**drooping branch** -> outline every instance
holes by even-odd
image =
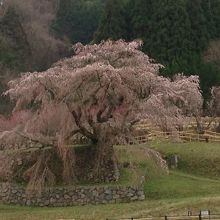
[[[55,176],[48,164],[51,158],[51,154],[48,152],[44,151],[43,150],[37,158],[36,162],[28,169],[24,172],[23,176],[27,178],[28,178],[29,181],[26,190],[27,193],[31,192],[30,193],[34,192],[41,193],[43,188],[46,182],[49,186],[51,186],[55,184]]]

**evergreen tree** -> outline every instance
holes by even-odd
[[[127,31],[126,22],[125,9],[124,4],[120,1],[122,0],[107,0],[106,7],[99,25],[99,27],[96,33],[95,34],[94,40],[95,42],[99,42],[102,40],[110,39],[114,40],[121,39],[119,38],[127,39],[127,35],[128,35]]]
[[[70,21],[72,20],[70,10],[68,9],[72,8],[72,1],[70,0],[61,0],[60,3],[56,18],[56,19],[53,24],[53,29],[60,35],[61,32],[69,37],[71,32],[71,26],[69,24]]]
[[[18,74],[18,72],[30,70],[31,62],[31,53],[30,49],[25,33],[17,15],[13,8],[9,8],[4,17],[0,21],[0,94],[2,94],[6,89],[8,80]],[[10,111],[13,104],[10,104],[8,97],[0,95],[0,109],[0,114],[6,114]]]
[[[211,7],[212,11],[213,21],[215,28],[215,32],[213,37],[215,38],[219,38],[220,36],[220,1],[218,0],[212,0],[211,3]]]
[[[89,43],[93,39],[93,35],[97,28],[100,19],[102,8],[102,4],[105,4],[100,0],[91,1],[79,0],[61,0],[60,3],[60,7],[57,13],[57,18],[54,23],[53,27],[60,36],[65,35],[69,38],[72,43],[80,42],[85,43]]]
[[[157,0],[152,5],[152,9],[153,13],[150,15],[151,19],[149,27],[149,31],[148,35],[145,35],[145,51],[158,60],[163,63],[166,64],[173,62],[179,58],[187,57],[187,53],[190,46],[189,36],[190,26],[190,22],[187,14],[184,0],[174,1],[176,0]]]
[[[202,0],[187,0],[187,9],[189,16],[191,25],[191,29],[190,36],[192,44],[191,46],[191,50],[200,53],[207,47],[208,43],[208,37],[209,39],[207,27],[207,22],[202,5]]]
[[[131,10],[133,7],[133,2],[130,0],[124,0],[124,8],[123,12],[125,21],[125,29],[126,35],[125,39],[129,41],[133,41],[131,40],[135,39],[133,32],[135,32],[132,30],[134,30],[132,22],[132,15]]]
[[[216,32],[215,22],[214,19],[213,15],[212,2],[213,4],[212,0],[202,0],[202,6],[205,18],[206,18],[207,33],[209,37],[209,38],[213,38],[215,36]]]
[[[3,70],[4,73],[5,68],[9,68],[18,71],[26,71],[30,68],[31,64],[31,53],[29,45],[27,39],[27,37],[21,24],[18,16],[13,8],[9,8],[7,12],[4,17],[0,20],[0,75]]]
[[[142,38],[150,34],[151,25],[152,9],[153,0],[131,0],[129,5],[131,17],[132,33],[133,38]]]

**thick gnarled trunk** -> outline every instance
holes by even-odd
[[[73,184],[77,183],[77,179],[75,171],[76,167],[76,158],[75,151],[71,149],[69,149],[65,152],[64,152],[62,160],[63,162],[63,171],[62,175],[64,183],[67,184]]]
[[[94,160],[94,165],[93,176],[95,181],[100,182],[111,182],[116,181],[118,180],[120,175],[118,165],[117,159],[114,152],[113,146],[108,144],[109,143],[98,142],[96,148],[96,154]]]

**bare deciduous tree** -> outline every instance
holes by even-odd
[[[68,48],[68,43],[60,40],[55,37],[51,30],[51,26],[56,16],[56,13],[59,6],[59,0],[41,0],[37,1],[33,0],[8,0],[7,3],[8,7],[14,8],[15,12],[19,16],[20,22],[25,32],[27,40],[29,44],[31,50],[32,62],[32,69],[44,69],[49,67],[52,63],[56,61],[62,57],[67,54]]]

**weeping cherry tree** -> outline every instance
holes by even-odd
[[[45,145],[52,143],[55,151],[63,161],[63,177],[68,183],[75,180],[74,170],[75,156],[74,151],[66,146],[72,143],[73,138],[79,136],[85,137],[96,150],[95,158],[90,158],[93,162],[93,175],[95,179],[100,181],[117,180],[119,176],[117,160],[115,156],[113,146],[118,143],[125,143],[132,135],[132,127],[142,119],[148,119],[157,124],[174,129],[184,122],[184,117],[198,113],[202,105],[202,98],[199,87],[199,80],[197,76],[186,77],[179,73],[173,80],[159,76],[159,71],[163,66],[156,63],[140,50],[143,42],[137,40],[129,43],[120,40],[115,42],[111,40],[97,44],[85,46],[77,42],[73,47],[75,54],[70,58],[64,59],[54,64],[51,68],[44,72],[25,73],[19,78],[9,83],[10,88],[7,92],[12,100],[16,101],[15,111],[32,108],[33,117],[27,122],[22,131],[23,135],[41,143]],[[35,165],[29,173],[33,173],[40,167]],[[45,164],[45,155],[38,160]],[[53,173],[53,167],[49,168]]]

